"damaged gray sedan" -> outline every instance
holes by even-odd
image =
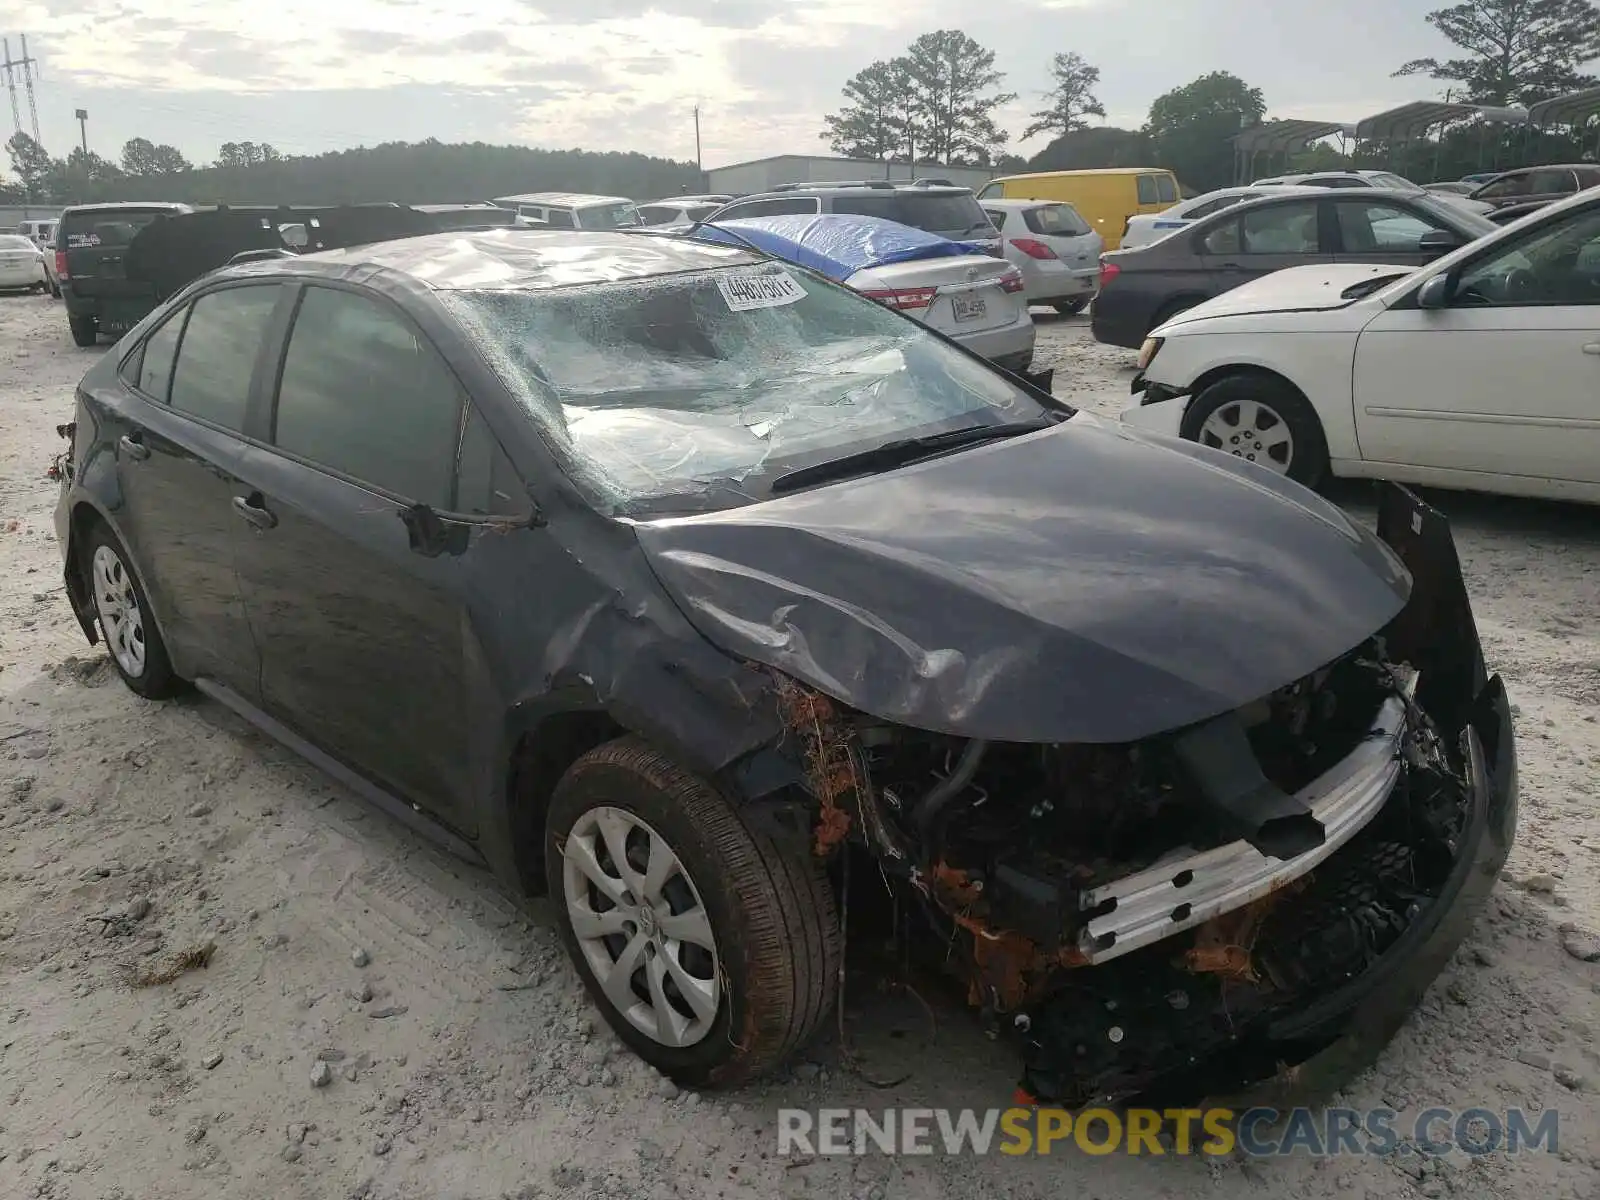
[[[843,907],[891,890],[908,944],[933,949],[990,1028],[1017,1040],[1029,1094],[1064,1104],[1334,1080],[1379,1050],[1457,946],[1504,861],[1515,829],[1516,761],[1505,691],[1486,671],[1449,530],[1441,516],[1396,487],[1384,492],[1376,537],[1306,490],[1236,459],[1080,414],[912,321],[808,272],[740,248],[640,234],[501,231],[426,236],[230,267],[198,280],[138,325],[81,383],[57,512],[68,591],[87,637],[104,639],[125,682],[150,698],[195,686],[522,892],[548,892],[580,976],[618,1034],[653,1065],[692,1087],[734,1083],[772,1069],[816,1033],[836,999]],[[871,859],[850,896],[848,860]]]

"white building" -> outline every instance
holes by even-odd
[[[711,169],[706,172],[706,192],[713,194],[741,195],[766,191],[781,184],[842,182],[862,180],[889,180],[909,182],[925,178],[943,180],[976,190],[1001,173],[998,169],[919,163],[914,168],[908,163],[796,155],[782,155]]]

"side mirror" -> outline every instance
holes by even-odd
[[[1432,277],[1426,281],[1416,294],[1416,303],[1420,309],[1443,309],[1449,305],[1454,288],[1454,284],[1449,274],[1440,274]]]
[[[1436,257],[1458,248],[1465,243],[1460,235],[1450,230],[1432,230],[1422,236],[1419,242],[1419,249],[1422,253]]]

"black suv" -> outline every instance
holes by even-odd
[[[152,223],[169,216],[190,212],[192,207],[178,203],[107,203],[67,207],[56,228],[56,268],[74,342],[80,347],[94,346],[100,333],[121,335],[143,318],[160,299],[151,281],[128,277],[127,252],[137,234]]]
[[[658,1068],[693,1086],[730,1083],[772,1067],[817,1031],[838,994],[842,911],[896,894],[906,948],[948,968],[995,1025],[1021,1031],[1029,1092],[1065,1102],[1128,1096],[1172,1077],[1240,1080],[1380,1046],[1459,942],[1506,856],[1515,814],[1515,762],[1505,690],[1486,674],[1447,526],[1426,506],[1391,488],[1374,537],[1311,492],[1240,459],[1082,416],[903,316],[814,274],[741,248],[647,233],[496,231],[432,235],[230,266],[200,278],[148,317],[80,383],[56,520],[73,610],[136,693],[163,698],[192,683],[393,813],[524,891],[546,891],[580,977],[620,1037]]]

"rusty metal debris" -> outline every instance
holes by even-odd
[[[804,744],[804,763],[807,781],[821,805],[813,840],[813,852],[819,857],[828,857],[846,840],[853,821],[844,802],[859,800],[867,785],[848,730],[843,727],[834,704],[829,698],[780,674],[776,674],[778,701],[786,726],[798,734]]]
[[[132,967],[124,968],[127,984],[134,988],[143,988],[163,985],[174,981],[183,974],[193,970],[208,968],[216,949],[215,941],[208,941],[189,950],[180,955],[165,967],[154,971],[142,971]]]
[[[991,927],[983,918],[982,883],[965,871],[941,861],[934,864],[926,880],[931,896],[972,939],[973,972],[968,981],[968,1001],[975,1006],[1000,1012],[1015,1011],[1035,997],[1054,969],[1083,966],[1086,961],[1077,946],[1068,944],[1044,948],[1018,932]]]
[[[1194,974],[1215,974],[1226,980],[1253,984],[1261,982],[1252,958],[1256,937],[1267,914],[1285,894],[1297,890],[1302,882],[1298,880],[1241,908],[1215,918],[1196,929],[1194,943],[1184,954],[1184,967]]]

